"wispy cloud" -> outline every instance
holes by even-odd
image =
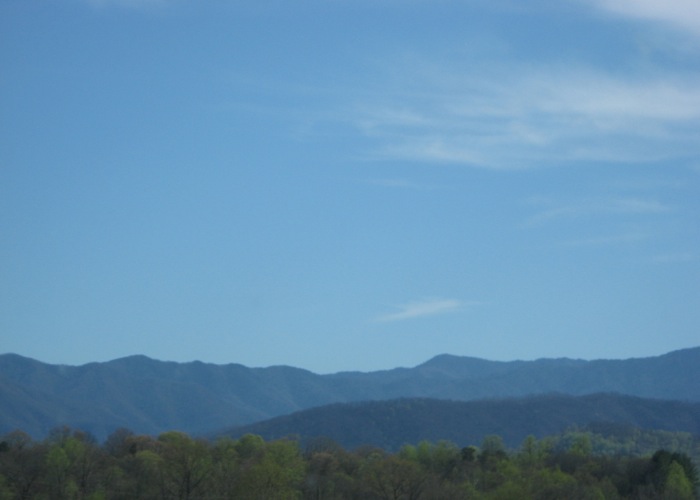
[[[627,178],[612,182],[611,185],[614,189],[639,192],[640,191],[675,191],[688,189],[690,182],[687,178],[673,177],[643,177],[639,178]]]
[[[432,184],[428,184],[414,181],[402,178],[378,178],[376,179],[370,179],[366,182],[371,185],[398,189],[419,190],[431,190],[444,188],[445,187]]]
[[[555,220],[581,217],[607,215],[639,215],[660,214],[672,211],[671,207],[656,200],[633,198],[612,198],[608,199],[581,200],[573,202],[555,203],[539,199],[532,202],[539,206],[546,205],[546,207],[528,218],[525,224],[526,227],[538,226]]]
[[[465,301],[454,299],[450,299],[430,298],[397,306],[397,311],[377,317],[375,321],[384,322],[391,322],[412,319],[421,317],[439,315],[458,311],[470,306],[480,305],[480,303],[475,301]]]
[[[534,67],[511,62],[500,67],[494,64],[479,71],[450,69],[469,67],[465,60],[443,65],[414,59],[390,73],[401,77],[390,77],[372,101],[365,97],[355,111],[354,124],[366,136],[376,142],[378,157],[408,160],[454,163],[497,169],[508,169],[586,161],[648,162],[700,153],[695,133],[700,122],[700,79],[694,76],[632,77],[616,77],[591,69],[568,67]]]
[[[585,238],[566,241],[562,245],[570,247],[595,247],[616,245],[620,245],[639,242],[648,239],[649,235],[641,232],[630,232],[621,234]]]
[[[681,263],[692,262],[698,260],[698,254],[693,253],[689,252],[676,252],[674,253],[670,253],[662,254],[655,256],[652,260],[656,263],[664,264]]]
[[[700,37],[700,3],[696,0],[592,0],[593,4],[601,8],[619,15],[668,23],[681,27],[692,32]]]

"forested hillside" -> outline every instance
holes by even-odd
[[[621,453],[619,448],[611,454],[600,454],[594,449],[601,437],[591,432],[569,434],[540,440],[528,436],[516,449],[507,450],[499,436],[489,436],[476,446],[445,441],[411,443],[392,454],[375,446],[348,450],[329,440],[317,440],[303,447],[293,440],[264,441],[260,436],[248,434],[236,440],[220,439],[214,442],[193,438],[184,433],[168,432],[156,437],[136,435],[126,430],[116,431],[101,447],[82,431],[60,428],[41,441],[34,441],[26,434],[15,432],[0,438],[0,498],[98,498],[107,500],[156,499],[186,499],[215,500],[227,498],[260,499],[361,499],[365,500],[512,499],[663,499],[690,500],[697,497],[698,469],[686,452],[675,449],[653,449],[641,454]],[[643,442],[645,434],[637,433],[634,438]]]
[[[587,396],[550,395],[516,399],[462,402],[428,399],[407,399],[331,405],[307,410],[230,430],[221,434],[237,438],[248,433],[258,434],[269,440],[295,436],[305,442],[319,436],[326,436],[346,447],[352,448],[363,445],[371,445],[390,450],[398,450],[402,445],[427,440],[432,441],[447,440],[459,443],[478,443],[491,433],[500,435],[508,447],[515,447],[529,435],[540,437],[560,433],[574,426],[584,426],[592,424],[622,424],[644,429],[679,431],[700,435],[700,404],[646,399],[609,394],[598,394]]]
[[[217,365],[198,362],[182,363],[156,361],[143,356],[135,356],[102,363],[92,363],[80,366],[50,365],[12,354],[0,355],[0,433],[20,428],[37,438],[42,437],[53,427],[65,424],[87,430],[102,439],[118,427],[127,427],[141,433],[157,434],[172,429],[201,433],[232,426],[252,423],[310,408],[335,403],[420,397],[463,401],[557,393],[577,395],[607,392],[670,400],[700,401],[700,347],[642,359],[585,361],[565,359],[501,362],[443,355],[416,367],[366,373],[352,372],[323,375],[292,367],[249,368],[238,364]]]

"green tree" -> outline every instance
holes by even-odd
[[[245,461],[255,458],[265,450],[265,442],[261,436],[250,434],[246,434],[239,439],[235,444],[235,449],[242,460]]]
[[[248,437],[246,444],[242,448],[247,451],[254,451],[242,465],[240,480],[236,488],[240,498],[267,500],[283,500],[300,498],[302,493],[301,488],[305,472],[305,463],[296,442],[284,440],[266,443],[261,450],[257,448],[257,440]],[[251,443],[256,446],[250,447]]]
[[[102,481],[99,476],[104,469],[104,454],[97,445],[93,436],[79,430],[73,430],[65,426],[51,430],[47,440],[49,445],[46,455],[46,476],[50,498],[87,498],[91,496],[99,495]]]
[[[569,452],[582,457],[587,457],[591,454],[592,450],[592,446],[590,436],[585,433],[580,433],[575,437],[571,446]]]
[[[200,497],[206,493],[206,481],[212,472],[212,463],[207,444],[203,441],[194,440],[186,434],[174,431],[161,434],[158,439],[160,446],[158,450],[162,460],[158,463],[160,470],[161,483],[165,497],[186,500]]]
[[[307,459],[307,472],[304,487],[305,497],[316,500],[340,498],[339,494],[336,490],[336,483],[340,470],[340,464],[335,454],[324,451],[318,451],[310,454]]]
[[[539,442],[534,436],[530,435],[523,440],[517,458],[518,463],[526,470],[531,470],[538,467],[542,467],[549,454],[549,448],[546,442]]]
[[[21,500],[37,497],[45,487],[46,469],[46,446],[33,441],[29,435],[21,431],[13,431],[3,437],[0,441],[0,471],[5,478],[6,489],[10,491],[13,497]]]
[[[160,485],[161,481],[159,466],[160,457],[156,451],[161,443],[149,436],[139,436],[131,434],[123,437],[117,445],[115,439],[105,444],[105,448],[109,451],[110,461],[108,461],[104,477],[105,488],[110,492],[110,496],[116,499],[126,499],[138,498],[142,499],[159,497],[161,493]]]
[[[363,468],[363,482],[373,495],[383,500],[414,500],[419,499],[426,481],[426,476],[417,463],[397,456],[393,455],[369,460]]]
[[[236,442],[229,438],[223,438],[216,441],[211,451],[212,457],[212,473],[210,489],[213,497],[220,499],[230,499],[235,498],[236,490],[236,486],[239,480],[239,473],[241,462],[240,456],[236,448]]]
[[[691,500],[694,498],[693,485],[686,475],[683,466],[676,461],[672,461],[668,468],[665,482],[663,490],[663,498],[671,500]]]
[[[49,493],[50,498],[61,499],[70,498],[74,497],[77,492],[77,487],[75,483],[69,476],[70,460],[66,451],[60,444],[56,443],[49,450],[46,455],[46,468],[47,472],[46,479],[48,483]]]

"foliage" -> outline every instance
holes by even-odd
[[[661,449],[645,454],[622,453],[641,447],[633,441],[653,442],[646,433],[629,429],[605,436],[583,429],[540,440],[530,435],[517,449],[507,450],[500,436],[488,435],[478,447],[471,445],[462,448],[448,441],[424,442],[404,446],[395,453],[367,446],[350,451],[327,439],[317,439],[302,450],[298,441],[284,439],[267,441],[255,435],[209,441],[195,438],[181,432],[168,432],[155,437],[134,434],[122,428],[114,433],[100,446],[89,434],[63,427],[52,431],[47,439],[37,442],[18,430],[0,438],[0,500],[37,498],[56,499],[235,499],[367,499],[371,500],[506,499],[697,499],[699,479],[697,466],[686,452]],[[657,439],[670,438],[672,434],[656,434]]]

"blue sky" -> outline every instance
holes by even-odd
[[[186,0],[6,0],[0,6],[0,349],[54,363],[81,364],[139,353],[164,360],[297,366],[321,373],[413,366],[441,352],[504,360],[546,357],[617,358],[649,356],[700,344],[700,9],[697,0],[431,0],[306,0],[302,2]]]

